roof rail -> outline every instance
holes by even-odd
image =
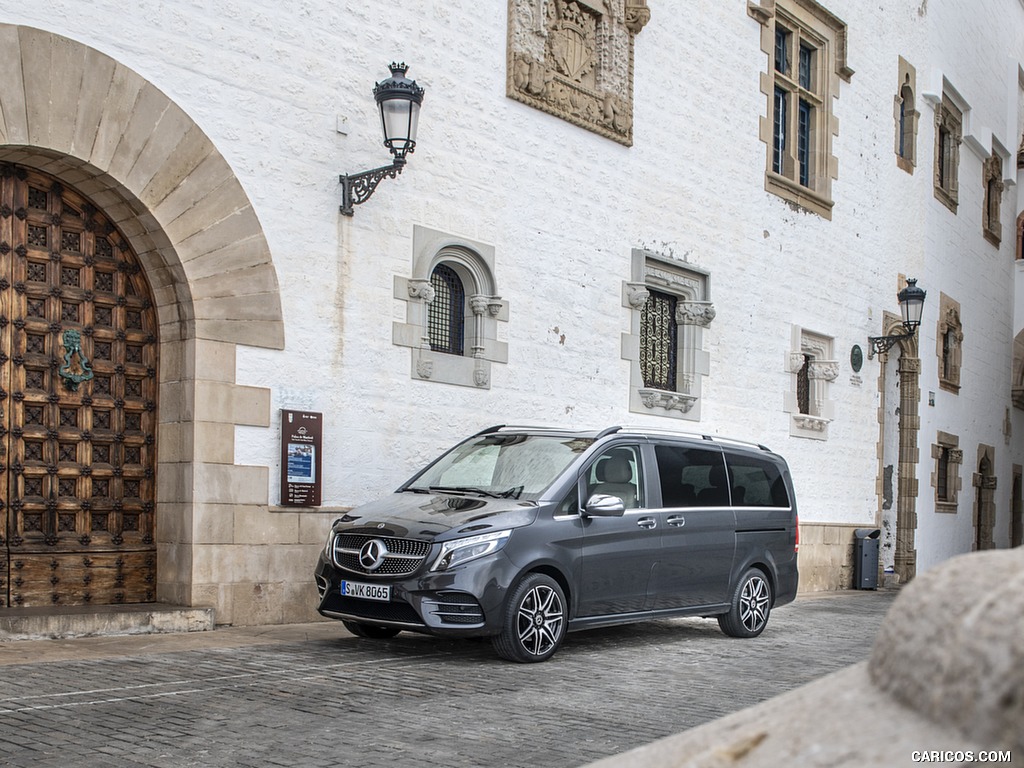
[[[772,452],[769,448],[761,443],[722,436],[676,430],[664,427],[634,426],[615,427],[615,431],[637,432],[686,437],[694,439],[702,439],[706,441],[732,444],[750,447],[755,447],[763,451]]]
[[[563,432],[575,432],[580,430],[571,428],[547,425],[542,426],[534,425],[512,424],[501,424],[486,428],[473,435],[473,437],[496,432],[503,430],[521,430],[540,431]]]
[[[498,431],[506,425],[494,425],[481,430],[473,435],[472,437],[475,437],[491,433]]]

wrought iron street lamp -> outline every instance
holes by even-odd
[[[907,285],[899,292],[898,296],[902,317],[902,324],[905,329],[904,333],[878,337],[869,337],[870,346],[869,358],[876,354],[880,355],[887,352],[896,343],[900,340],[912,337],[920,324],[926,295],[926,291],[917,286],[917,279],[907,279]]]
[[[394,158],[391,165],[349,175],[341,175],[342,193],[341,213],[349,217],[354,214],[353,206],[365,202],[384,178],[394,178],[403,171],[406,161],[406,155],[412,153],[415,147],[419,113],[425,89],[406,77],[407,66],[403,63],[391,63],[391,77],[375,84],[373,92],[379,108],[384,141]]]

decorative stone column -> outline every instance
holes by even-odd
[[[692,393],[696,368],[696,351],[701,348],[701,331],[710,326],[716,314],[713,304],[707,301],[678,301],[675,320],[682,338],[681,350],[683,357],[678,386],[680,392],[686,394]]]
[[[918,437],[920,429],[919,405],[920,401],[920,359],[903,351],[899,361],[900,387],[900,399],[897,501],[898,506],[895,560],[894,567],[901,583],[905,583],[916,576],[916,538],[917,518],[916,505],[919,484],[916,475],[919,460]]]

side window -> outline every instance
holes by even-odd
[[[665,507],[726,506],[731,502],[724,457],[721,451],[676,445],[660,444],[655,447],[662,495],[662,502]]]
[[[597,494],[603,494],[615,496],[621,499],[627,509],[642,508],[645,504],[643,489],[641,463],[638,446],[617,446],[597,458],[588,471],[587,480],[587,497]]]
[[[773,462],[754,457],[729,455],[727,459],[731,481],[732,498],[734,506],[775,507],[790,507],[788,493],[778,465]]]

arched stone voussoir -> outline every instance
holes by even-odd
[[[45,170],[90,195],[94,193],[104,198],[94,202],[105,210],[111,206],[115,222],[126,227],[125,236],[143,253],[159,249],[167,275],[181,275],[186,283],[172,293],[181,301],[195,301],[193,285],[201,279],[202,308],[183,313],[204,326],[195,333],[205,339],[281,348],[285,339],[276,272],[263,230],[241,183],[211,140],[193,120],[159,88],[123,64],[80,42],[41,29],[0,23],[0,65],[7,74],[0,81],[0,156]],[[218,286],[217,261],[230,251],[231,259],[222,286]],[[258,280],[245,290],[239,284],[238,275],[248,273]],[[240,332],[236,326],[257,323],[259,333]]]

